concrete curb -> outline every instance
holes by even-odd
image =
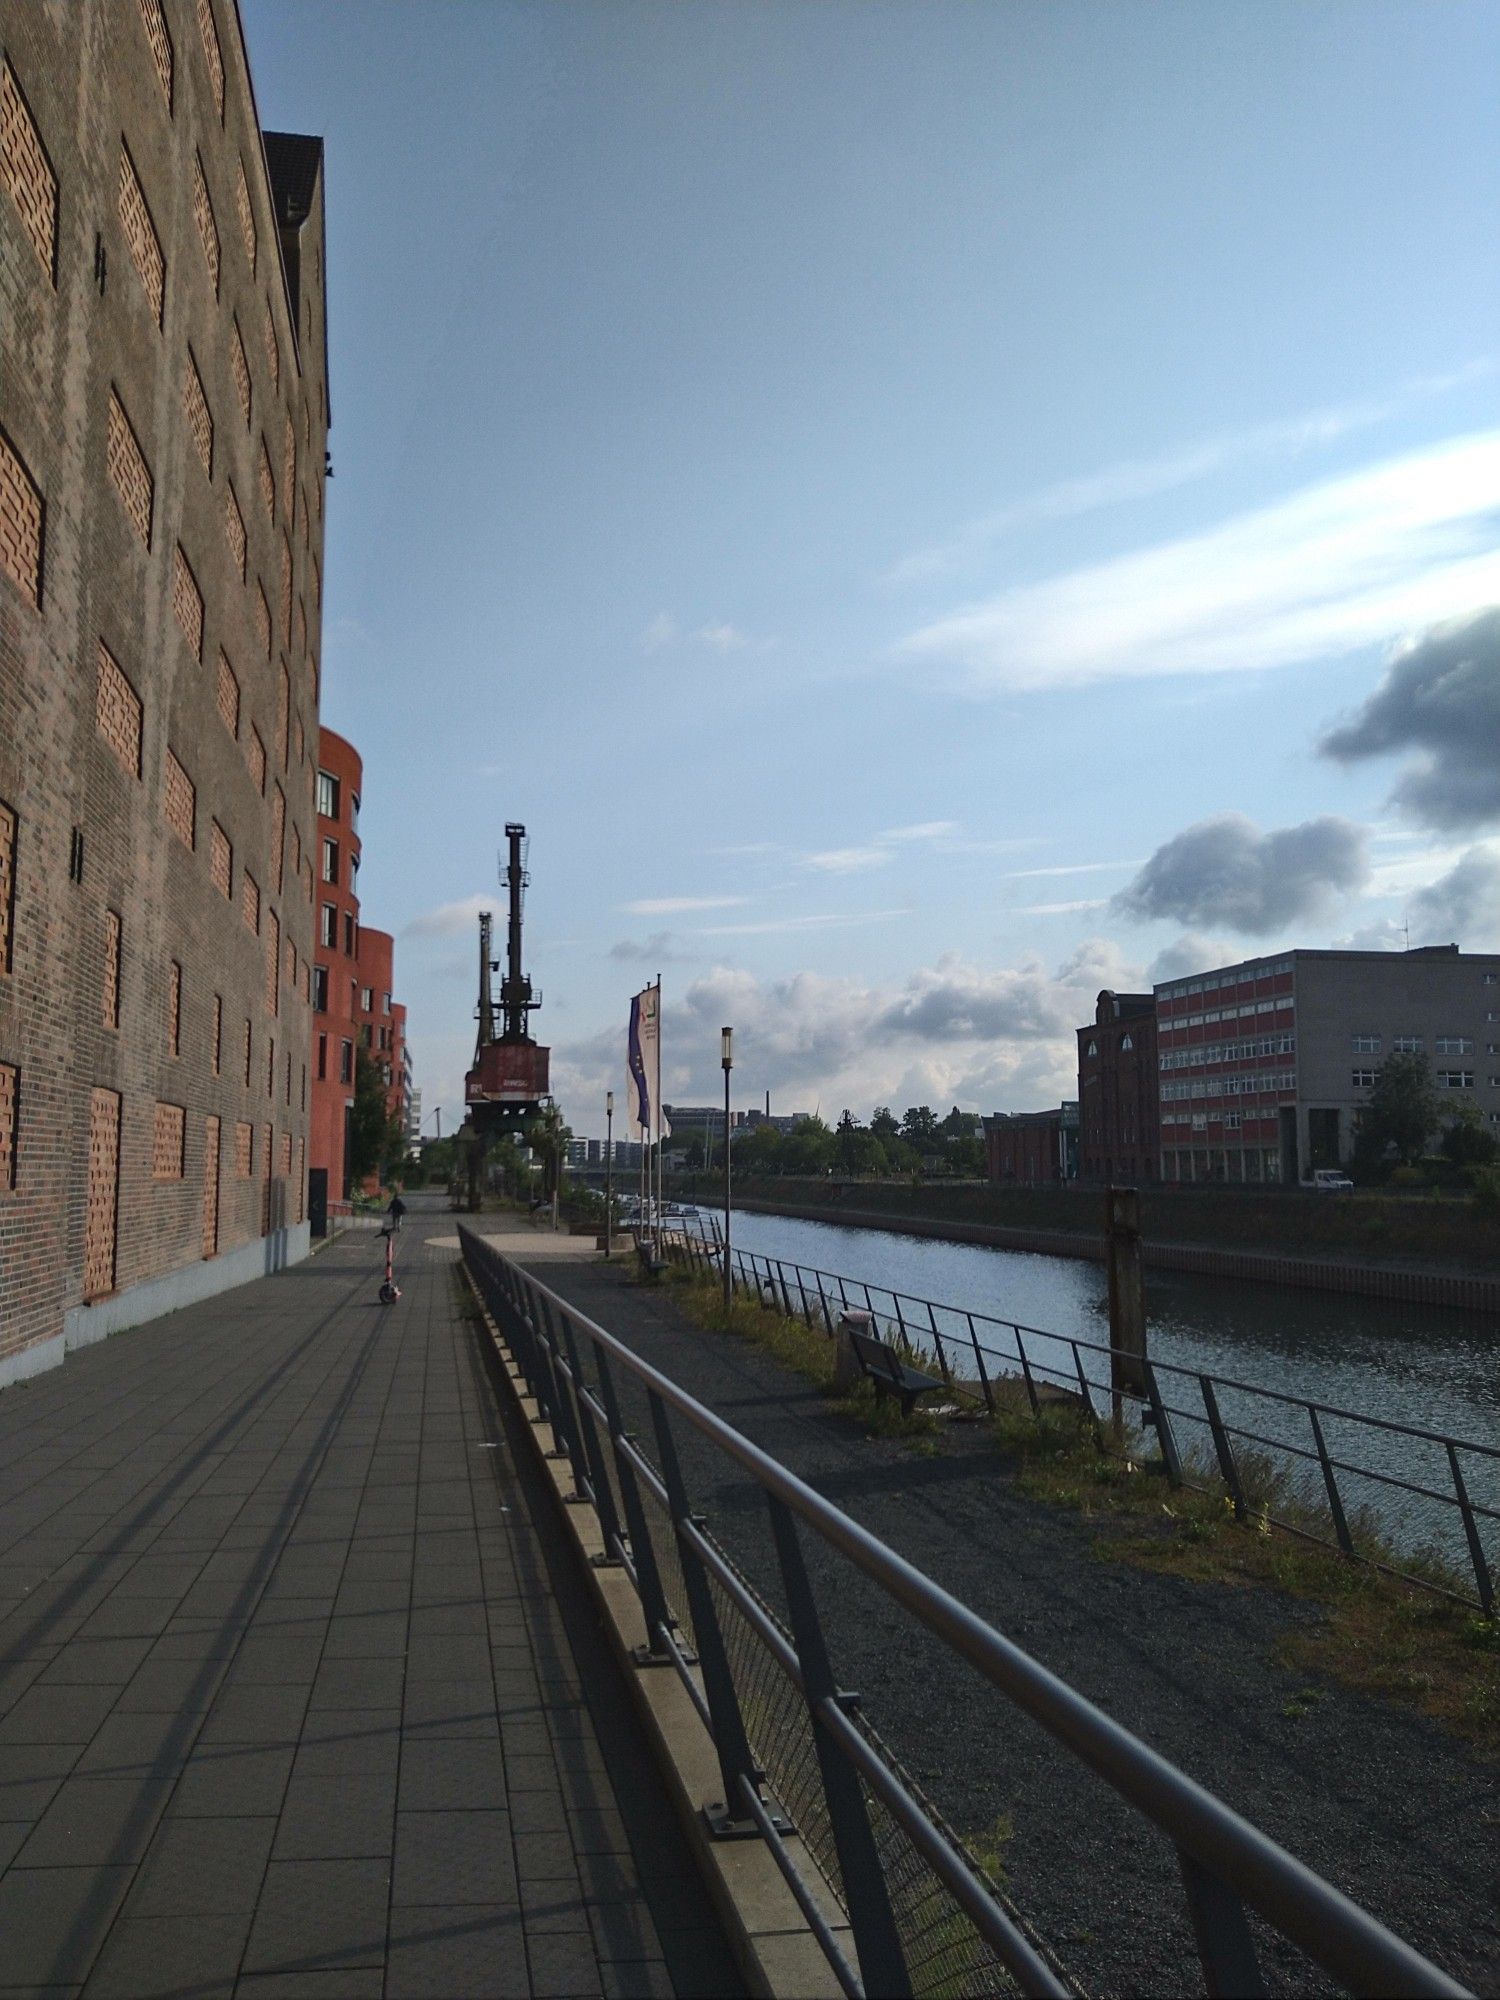
[[[676,1671],[670,1665],[639,1666],[634,1653],[647,1639],[641,1607],[629,1579],[619,1565],[599,1566],[605,1542],[594,1508],[575,1494],[569,1461],[549,1456],[555,1442],[550,1426],[542,1419],[505,1341],[461,1258],[460,1268],[495,1349],[506,1384],[531,1439],[538,1467],[547,1481],[683,1829],[734,1956],[751,1991],[766,2000],[841,2000],[841,1988],[769,1849],[760,1838],[714,1841],[704,1824],[704,1808],[722,1800],[723,1786],[713,1742]],[[816,1890],[820,1910],[850,1962],[857,1962],[847,1918],[826,1890]],[[820,1885],[822,1876],[795,1832],[786,1842],[805,1884]]]

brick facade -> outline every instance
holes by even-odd
[[[258,131],[237,10],[229,0],[71,0],[0,8],[0,632],[0,850],[0,1375],[23,1349],[61,1334],[68,1312],[260,1237],[267,1219],[303,1212],[303,1190],[279,1185],[278,1162],[305,1158],[306,1112],[284,1077],[308,1057],[310,1005],[272,967],[311,960],[313,911],[301,893],[277,897],[276,826],[304,854],[312,837],[318,584],[326,429],[320,146]],[[294,589],[310,609],[305,649],[273,633],[259,579],[281,577],[281,528],[235,502],[258,481],[251,408],[280,451],[288,421],[304,436],[313,533],[293,544]],[[278,807],[246,768],[245,732],[263,745],[279,729],[283,670],[294,715]],[[234,1058],[242,1021],[263,1057],[274,1035],[279,1059],[272,1125],[251,1181],[251,1129],[267,1117],[263,1065],[251,1088]],[[237,864],[264,885],[261,936],[251,936],[223,878]],[[282,248],[255,274],[258,242]]]

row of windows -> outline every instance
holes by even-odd
[[[1159,1068],[1163,1072],[1275,1055],[1293,1054],[1296,1050],[1296,1036],[1290,1032],[1273,1035],[1165,1051],[1160,1055]]]
[[[1159,998],[1172,999],[1221,990],[1225,986],[1237,986],[1255,980],[1291,974],[1294,968],[1293,959],[1287,958],[1276,962],[1248,964],[1157,989]]]
[[[17,1191],[23,1120],[23,1074],[20,1066],[0,1062],[0,1194]],[[169,1100],[154,1100],[152,1130],[152,1179],[159,1182],[183,1181],[186,1171],[186,1107]],[[235,1178],[253,1178],[255,1153],[255,1126],[249,1121],[238,1121],[235,1126]],[[217,1139],[221,1121],[216,1115],[206,1120],[206,1160],[217,1162]],[[269,1178],[272,1168],[273,1127],[263,1127],[261,1174]],[[293,1134],[282,1131],[282,1174],[289,1174]],[[118,1172],[118,1153],[110,1165],[112,1180]],[[299,1137],[295,1142],[300,1163],[304,1143]]]
[[[1289,1092],[1295,1090],[1295,1070],[1257,1072],[1211,1077],[1203,1077],[1163,1083],[1159,1089],[1162,1103],[1199,1100],[1207,1098]]]
[[[1243,1004],[1193,1013],[1162,1023],[1163,1031],[1168,1033],[1178,1030],[1262,1017],[1291,1009],[1292,1001],[1290,995]]]
[[[1435,1036],[1433,1044],[1434,1053],[1440,1056],[1460,1056],[1474,1053],[1474,1044],[1472,1038],[1452,1034]],[[1357,1054],[1380,1054],[1382,1046],[1381,1035],[1370,1033],[1356,1033],[1351,1036],[1351,1051]],[[1392,1036],[1391,1047],[1393,1053],[1422,1054],[1425,1045],[1422,1037],[1413,1035]],[[1490,1019],[1498,1018],[1491,1014]]]

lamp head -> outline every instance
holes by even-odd
[[[607,1116],[612,1116],[614,1107],[614,1095],[613,1090],[607,1090],[606,1095],[606,1108]]]
[[[721,1060],[722,1066],[727,1073],[732,1067],[732,1028],[727,1026],[721,1029]]]

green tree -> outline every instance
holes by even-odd
[[[548,1102],[538,1113],[527,1128],[526,1141],[541,1162],[543,1169],[543,1198],[549,1200],[560,1190],[567,1144],[573,1136],[555,1102]]]
[[[784,1137],[773,1125],[761,1124],[745,1130],[733,1141],[733,1166],[736,1173],[760,1174],[775,1173],[783,1170]]]
[[[888,1106],[877,1106],[872,1117],[870,1129],[874,1137],[884,1143],[899,1138],[901,1127]]]
[[[907,1108],[903,1118],[901,1128],[901,1136],[920,1153],[928,1153],[938,1150],[939,1124],[936,1115],[928,1105]]]
[[[1440,1102],[1425,1055],[1418,1053],[1392,1053],[1378,1068],[1360,1131],[1366,1145],[1378,1154],[1392,1143],[1404,1164],[1420,1158],[1439,1123]]]
[[[820,1117],[814,1115],[799,1120],[786,1137],[783,1153],[785,1171],[802,1175],[822,1175],[827,1173],[833,1164],[835,1152],[835,1136]]]
[[[1461,1099],[1454,1106],[1448,1117],[1442,1140],[1443,1154],[1459,1167],[1483,1167],[1491,1165],[1500,1153],[1500,1145],[1485,1127],[1483,1117],[1477,1105],[1470,1100]]]
[[[357,1187],[379,1170],[388,1137],[388,1117],[385,1082],[377,1065],[364,1050],[356,1050],[354,1103],[351,1111],[348,1168],[351,1184]]]

